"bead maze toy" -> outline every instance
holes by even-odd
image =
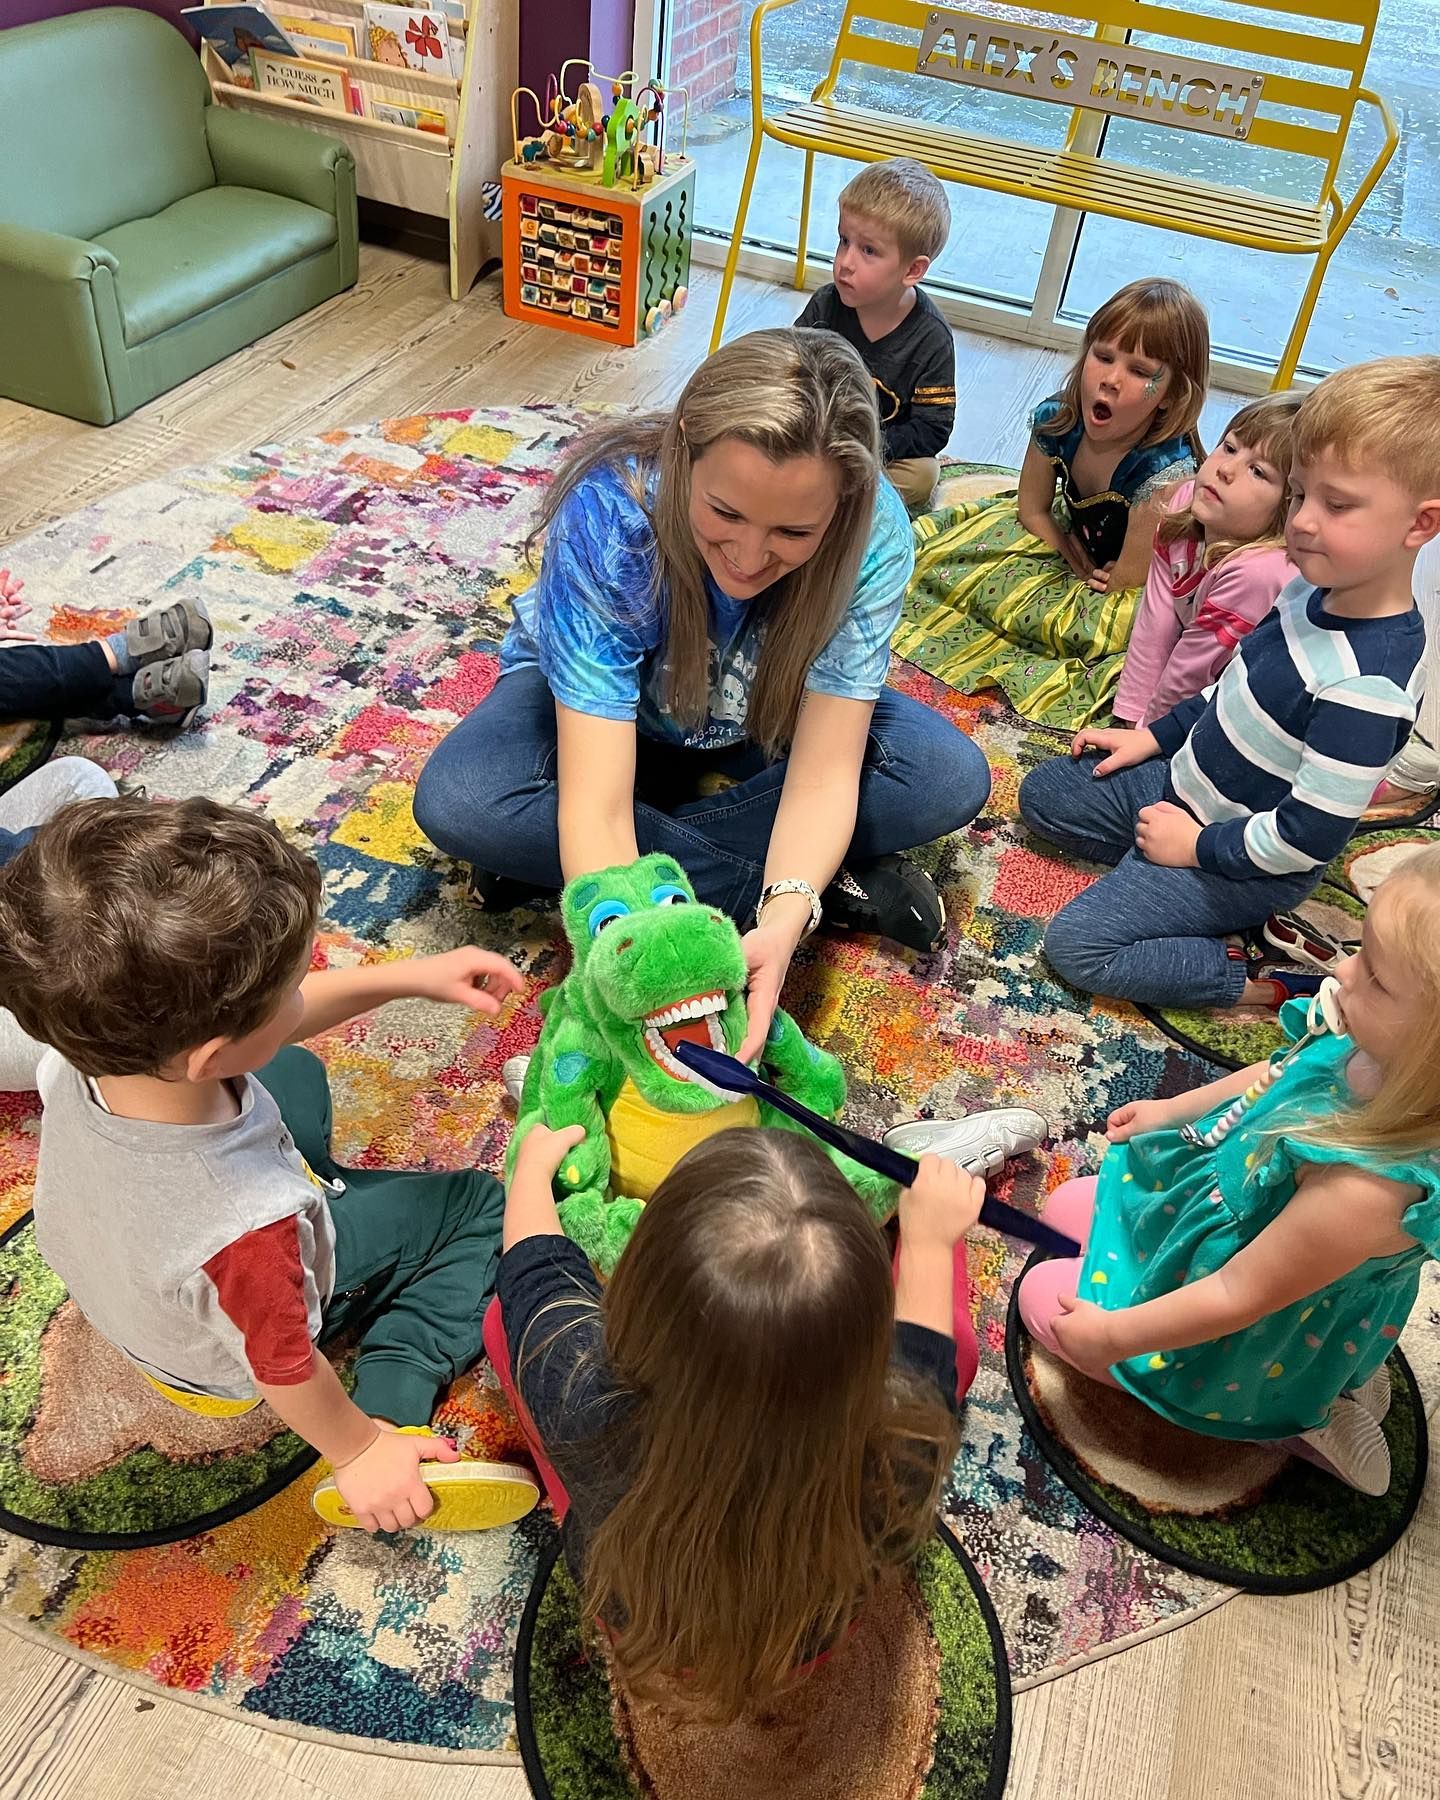
[[[543,103],[533,89],[521,86],[512,92],[513,159],[502,167],[505,313],[515,319],[556,326],[624,347],[658,331],[687,303],[693,229],[695,164],[687,155],[689,92],[638,82],[631,71],[616,77],[597,75],[587,61],[571,58],[548,83]],[[684,99],[679,152],[665,146],[666,113],[675,95]],[[538,129],[524,137],[519,123],[522,98],[530,101]],[[609,108],[603,111],[602,93],[609,91]]]

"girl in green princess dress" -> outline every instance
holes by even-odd
[[[1391,1401],[1387,1359],[1415,1301],[1422,1262],[1440,1254],[1440,844],[1411,855],[1379,890],[1368,912],[1360,950],[1338,966],[1330,1030],[1307,1033],[1307,1002],[1287,1002],[1280,1020],[1297,1049],[1189,1093],[1121,1106],[1107,1121],[1111,1145],[1098,1176],[1064,1183],[1047,1201],[1045,1219],[1084,1244],[1082,1257],[1038,1264],[1022,1281],[1018,1308],[1031,1335],[1088,1376],[1124,1388],[1176,1425],[1219,1438],[1277,1441],[1367,1494],[1384,1494],[1390,1481],[1390,1454],[1380,1424]]]

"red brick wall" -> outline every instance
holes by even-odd
[[[672,85],[689,88],[691,109],[703,111],[735,94],[735,79],[742,14],[741,0],[676,0],[672,10],[669,79]]]

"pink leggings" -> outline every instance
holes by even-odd
[[[502,1310],[497,1296],[490,1301],[483,1323],[483,1344],[502,1388],[526,1436],[541,1480],[558,1522],[563,1522],[570,1506],[570,1496],[545,1453],[538,1433],[516,1385]],[[972,1384],[978,1367],[978,1345],[970,1318],[970,1294],[964,1241],[956,1245],[953,1277],[954,1317],[953,1328],[956,1344],[956,1399],[962,1400]],[[898,1246],[894,1264],[898,1271]]]
[[[1019,1290],[1019,1312],[1029,1334],[1060,1360],[1069,1361],[1054,1334],[1054,1322],[1061,1314],[1061,1298],[1075,1299],[1093,1217],[1098,1177],[1074,1178],[1062,1184],[1049,1197],[1043,1209],[1044,1221],[1080,1242],[1082,1255],[1071,1258],[1053,1258],[1037,1265],[1023,1278]],[[1113,1386],[1120,1386],[1109,1374],[1098,1378]]]

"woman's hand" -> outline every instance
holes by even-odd
[[[742,944],[747,966],[747,993],[748,1031],[738,1053],[739,1060],[749,1065],[754,1063],[764,1046],[794,951],[799,940],[797,932],[783,921],[757,926],[743,936]],[[767,916],[780,910],[778,900],[766,909]]]
[[[473,946],[463,946],[447,953],[411,959],[403,965],[412,996],[463,1005],[474,1011],[496,1016],[508,995],[523,990],[523,977],[505,957]]]
[[[1152,864],[1163,867],[1187,868],[1199,866],[1196,848],[1202,827],[1184,808],[1169,802],[1161,801],[1142,808],[1138,812],[1135,836],[1136,849]]]
[[[1115,565],[1113,561],[1093,569],[1087,578],[1087,585],[1094,591],[1101,594],[1108,593],[1112,584]]]
[[[1053,1320],[1052,1329],[1066,1359],[1075,1367],[1093,1378],[1103,1378],[1117,1359],[1112,1342],[1112,1315],[1090,1302],[1062,1295],[1058,1297],[1062,1315]]]
[[[1106,1122],[1106,1135],[1111,1143],[1122,1143],[1137,1135],[1172,1128],[1176,1122],[1169,1102],[1151,1099],[1127,1103],[1111,1112]]]
[[[1072,759],[1078,760],[1086,751],[1099,751],[1103,755],[1092,771],[1094,777],[1101,778],[1129,767],[1136,766],[1160,754],[1159,742],[1148,728],[1126,729],[1086,729],[1078,731],[1072,740],[1070,752]]]

